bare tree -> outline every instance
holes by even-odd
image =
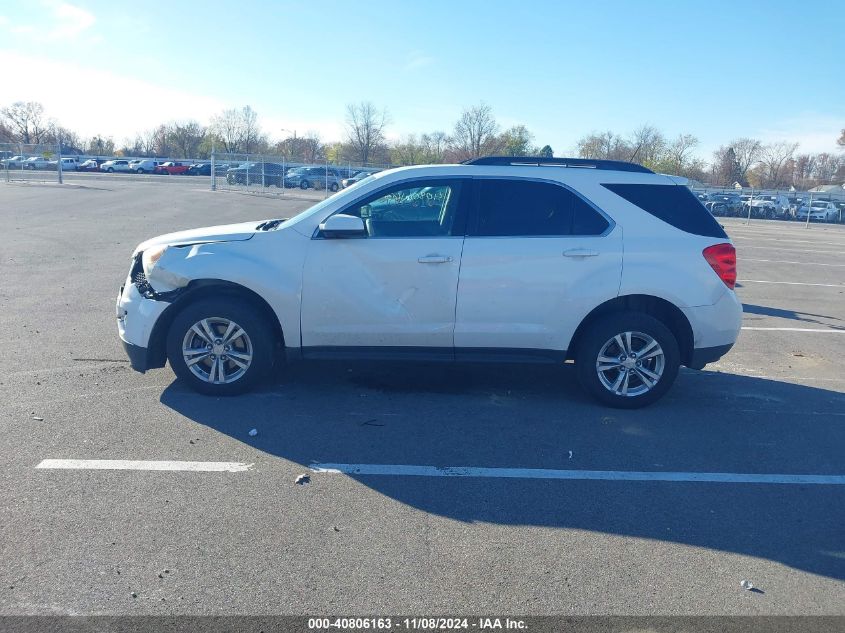
[[[426,149],[423,143],[417,140],[416,135],[411,134],[404,139],[393,144],[390,154],[391,158],[391,162],[401,165],[411,165],[420,164],[426,162],[425,151]]]
[[[711,171],[711,175],[713,183],[725,186],[729,186],[740,181],[739,169],[735,151],[732,146],[722,146],[713,153],[713,161]]]
[[[368,163],[378,147],[384,144],[385,138],[385,130],[388,120],[387,110],[379,110],[370,102],[362,102],[357,104],[348,104],[346,117],[347,135],[347,141],[355,153],[358,160],[364,164]]]
[[[440,131],[436,131],[431,133],[422,134],[420,141],[423,148],[424,158],[424,162],[437,164],[444,161],[446,151],[450,142],[450,137],[444,132]]]
[[[631,134],[629,144],[632,149],[632,153],[627,160],[638,162],[649,167],[654,166],[660,161],[666,149],[667,143],[666,139],[660,131],[654,127],[649,125],[643,125]]]
[[[233,108],[225,110],[211,119],[211,126],[214,133],[221,143],[223,151],[227,153],[234,153],[239,152],[242,135],[242,127],[240,114],[237,109]]]
[[[482,103],[471,108],[464,110],[454,129],[451,146],[459,161],[497,153],[501,148],[501,140],[498,135],[499,127],[493,115],[491,106]]]
[[[839,169],[842,162],[840,158],[829,153],[820,153],[815,156],[815,160],[813,174],[818,184],[832,184],[835,175]]]
[[[523,125],[517,125],[505,131],[502,135],[500,142],[502,146],[502,154],[509,156],[527,156],[536,154],[538,150],[533,145],[534,135]]]
[[[45,142],[45,137],[49,129],[49,124],[44,118],[44,108],[39,102],[15,102],[11,106],[3,107],[0,112],[7,126],[16,137],[17,141],[28,144]]]
[[[799,143],[787,142],[783,141],[762,146],[760,152],[759,162],[760,164],[760,176],[761,184],[765,187],[775,187],[785,184],[785,167],[788,161],[792,159]]]
[[[759,140],[744,137],[730,141],[729,146],[733,148],[737,162],[739,181],[743,186],[748,185],[747,175],[749,170],[759,159],[762,145]]]
[[[837,140],[837,144],[842,147],[845,147],[845,128],[843,128],[841,132],[841,137]]]
[[[594,132],[580,139],[577,143],[577,149],[579,157],[595,159],[629,160],[633,152],[631,146],[620,136],[610,131],[599,133]]]
[[[683,175],[685,171],[692,161],[692,152],[699,145],[699,140],[694,136],[690,134],[680,134],[667,148],[666,152],[669,163],[676,174]]]
[[[206,132],[205,128],[195,121],[189,121],[185,122],[176,122],[168,126],[167,133],[167,142],[172,145],[176,153],[176,157],[183,158],[188,158],[197,157],[199,153],[199,149],[204,139]]]
[[[114,140],[110,137],[104,137],[100,135],[95,135],[86,142],[85,153],[101,156],[114,156],[115,146]]]

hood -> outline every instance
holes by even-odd
[[[239,241],[249,240],[253,236],[260,221],[251,221],[242,223],[207,227],[171,233],[155,237],[145,241],[138,245],[133,253],[133,257],[139,252],[154,246],[167,245],[172,246],[202,243]]]

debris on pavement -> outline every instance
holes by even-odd
[[[43,421],[44,419],[43,417],[37,416],[33,416],[33,420],[38,421]]]
[[[132,592],[131,595],[132,598],[137,598],[138,596],[139,595],[135,592]]]
[[[570,450],[568,452],[568,458],[571,460],[573,457],[573,452],[574,451]]]
[[[752,583],[748,580],[742,580],[740,584],[742,588],[746,590],[750,590],[754,589],[754,587]]]
[[[248,433],[249,436],[252,437],[256,436],[258,433],[257,429],[253,428]]]
[[[306,474],[301,474],[295,478],[295,484],[302,485],[310,483],[310,476]]]

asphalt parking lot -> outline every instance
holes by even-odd
[[[739,294],[745,306],[744,330],[733,352],[704,371],[683,370],[670,395],[649,409],[621,411],[602,408],[581,394],[570,367],[497,367],[304,365],[288,369],[257,393],[230,399],[206,398],[183,389],[168,367],[141,375],[130,371],[116,333],[114,302],[135,244],[152,235],[196,226],[287,216],[312,203],[300,196],[270,198],[208,191],[206,184],[173,178],[165,182],[105,179],[53,184],[0,184],[0,615],[16,614],[509,614],[845,614],[845,227],[722,219],[739,250]],[[44,459],[165,460],[253,464],[235,472],[36,469]],[[435,466],[416,475],[310,471],[315,464]],[[601,480],[539,478],[539,470],[616,472]],[[625,473],[683,473],[676,481],[632,481]],[[721,481],[695,481],[702,472],[724,474]],[[293,483],[301,473],[310,473],[309,485]]]

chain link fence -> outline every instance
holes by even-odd
[[[832,187],[822,191],[801,191],[793,189],[756,189],[749,187],[693,187],[692,191],[713,215],[719,217],[738,217],[749,221],[753,219],[770,219],[810,222],[845,223],[845,189]]]
[[[46,182],[54,182],[61,183],[63,179],[63,170],[75,169],[76,159],[68,160],[62,158],[59,146],[54,144],[34,144],[9,143],[0,145],[0,179],[6,182],[19,181]]]
[[[212,190],[248,192],[265,195],[305,194],[309,197],[326,197],[366,176],[390,167],[382,165],[330,161],[314,162],[292,161],[283,156],[248,154],[213,153],[209,167]]]

